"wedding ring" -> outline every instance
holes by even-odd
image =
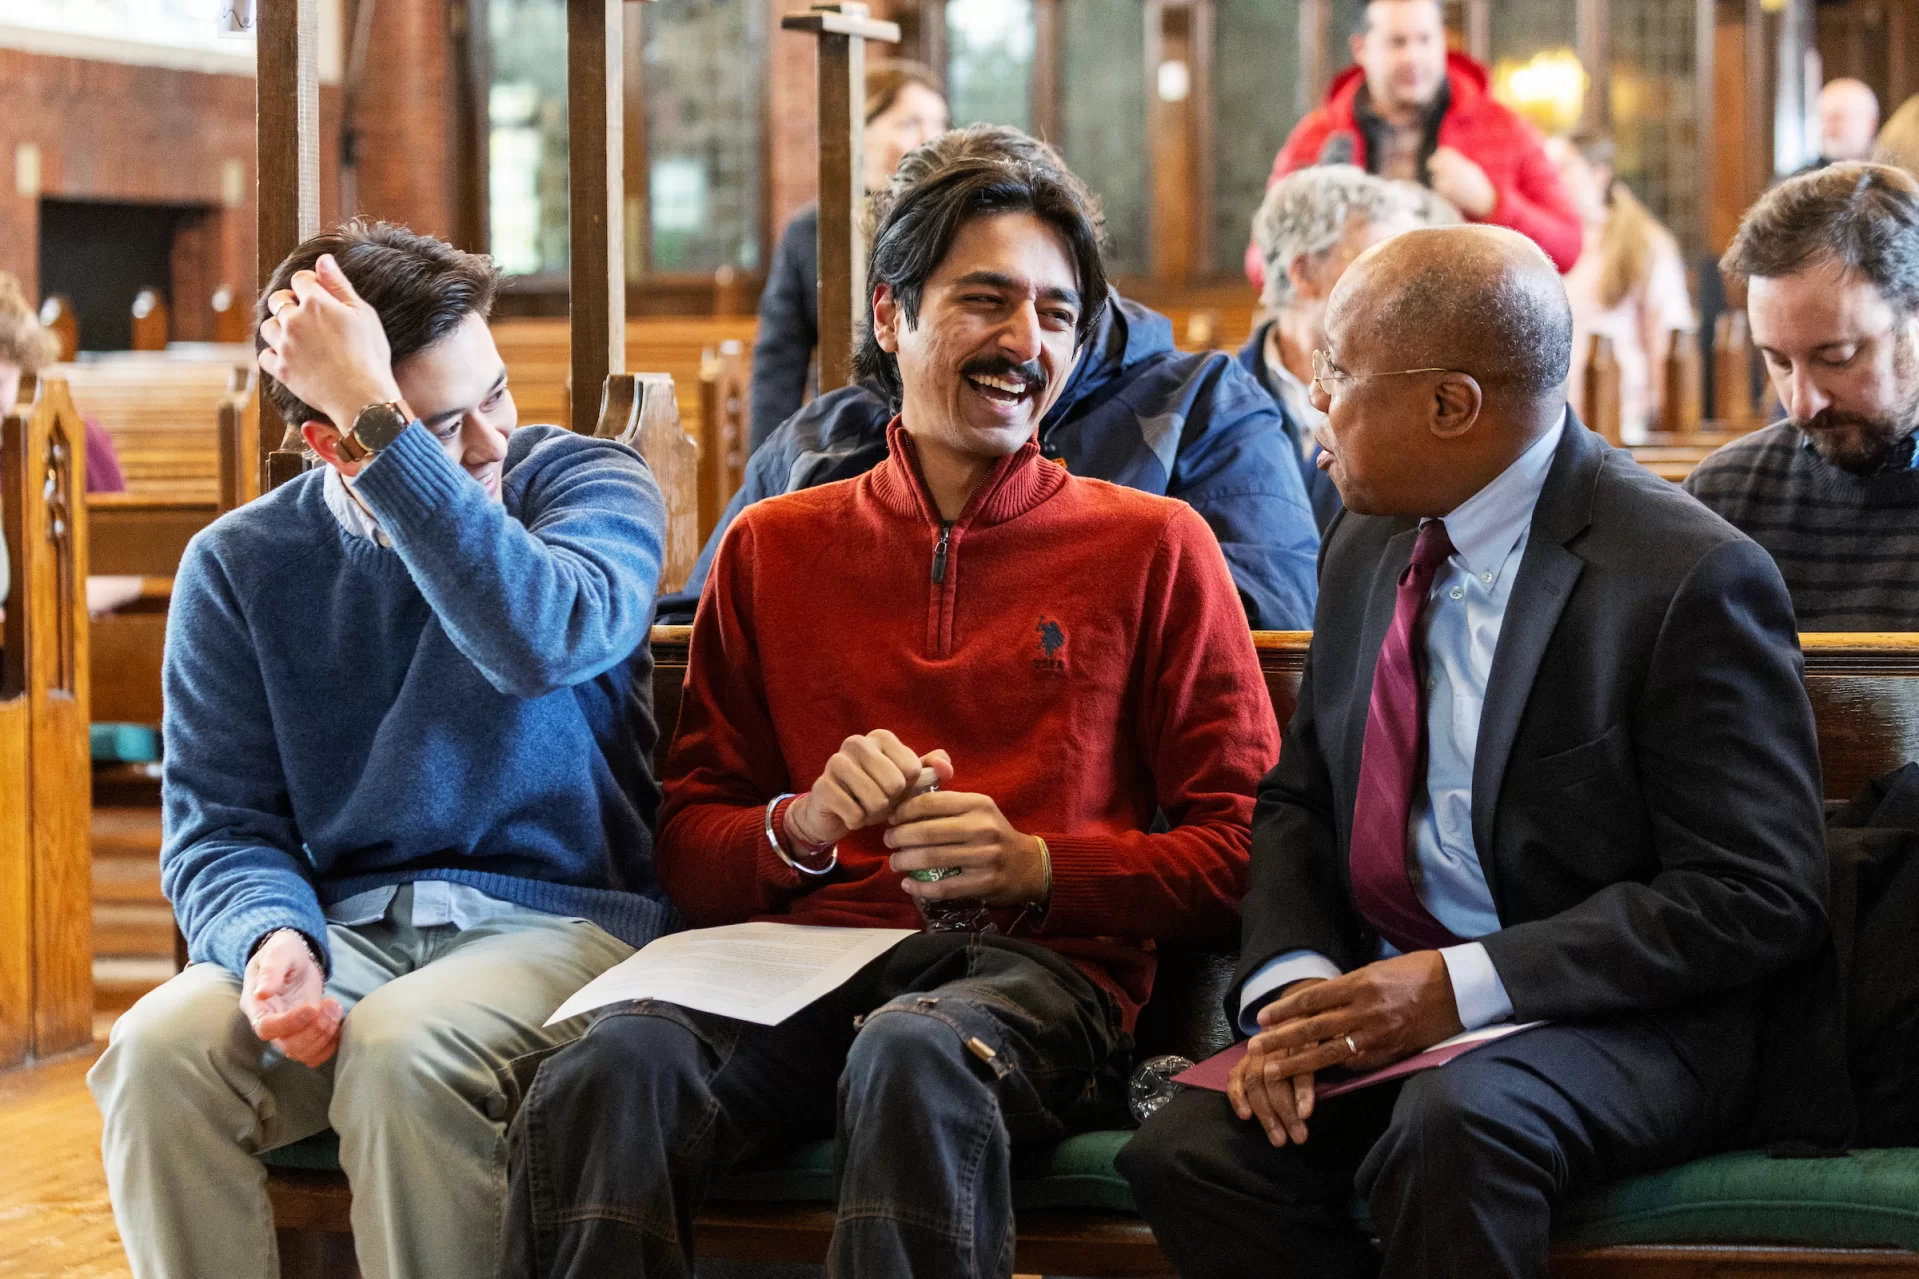
[[[272,310],[272,318],[277,319],[284,311],[297,305],[297,299],[289,297],[282,300],[281,303]]]
[[[1356,1057],[1359,1053],[1357,1046],[1351,1034],[1346,1034],[1344,1038],[1345,1043],[1349,1050],[1349,1055]]]

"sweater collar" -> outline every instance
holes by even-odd
[[[1016,452],[996,462],[969,499],[955,524],[960,527],[983,526],[1005,523],[1034,508],[1064,487],[1067,477],[1064,466],[1042,458],[1036,438],[1029,438]],[[911,435],[896,414],[887,427],[887,457],[870,474],[871,490],[884,507],[896,514],[937,524],[942,523],[938,508],[926,488]]]

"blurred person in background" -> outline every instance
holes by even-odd
[[[1815,171],[1832,163],[1870,159],[1873,153],[1875,132],[1879,127],[1879,103],[1872,89],[1857,78],[1845,77],[1827,82],[1821,89],[1816,100],[1816,113],[1820,129],[1820,155],[1801,169],[1800,173]]]
[[[1914,94],[1894,111],[1878,134],[1873,155],[1875,162],[1902,168],[1911,173],[1919,174],[1919,94]]]
[[[799,209],[786,226],[769,269],[759,305],[757,333],[750,376],[750,436],[753,449],[800,408],[816,379],[811,369],[817,344],[819,211],[816,203]],[[865,79],[864,185],[869,193],[882,188],[907,152],[947,130],[950,113],[933,71],[921,63],[901,60],[874,62]]]
[[[1342,508],[1330,476],[1315,464],[1320,450],[1313,435],[1326,417],[1311,402],[1312,352],[1325,347],[1324,318],[1327,300],[1342,273],[1362,252],[1398,233],[1423,224],[1421,196],[1438,199],[1415,184],[1383,180],[1349,164],[1312,167],[1289,175],[1270,187],[1253,220],[1253,242],[1260,254],[1265,277],[1260,298],[1266,316],[1238,354],[1238,361],[1271,395],[1281,414],[1283,428],[1292,443],[1321,534]]]
[[[1319,164],[1350,163],[1379,176],[1413,181],[1428,187],[1472,221],[1506,226],[1535,241],[1563,273],[1572,267],[1580,251],[1580,222],[1532,125],[1489,95],[1486,69],[1461,53],[1448,52],[1443,7],[1437,0],[1374,0],[1365,6],[1363,27],[1349,39],[1355,65],[1335,75],[1324,104],[1299,122],[1276,158],[1268,186],[1294,171]],[[1245,270],[1255,286],[1263,282],[1263,265],[1255,248],[1248,246]]]
[[[1619,368],[1621,433],[1626,443],[1639,442],[1656,425],[1663,397],[1663,367],[1671,342],[1697,329],[1678,242],[1614,174],[1614,142],[1603,135],[1581,134],[1552,140],[1547,147],[1581,218],[1583,242],[1579,260],[1564,278],[1575,326],[1568,394],[1576,412],[1587,418],[1583,377],[1592,336],[1609,338]]]

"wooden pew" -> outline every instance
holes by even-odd
[[[66,380],[80,413],[96,422],[112,438],[130,494],[145,498],[216,503],[218,496],[218,443],[215,408],[234,386],[235,370],[251,370],[254,361],[251,347],[206,345],[180,346],[165,351],[115,353],[55,367],[53,374]]]
[[[1696,333],[1680,330],[1671,333],[1667,351],[1662,367],[1662,390],[1658,428],[1662,432],[1684,434],[1698,431],[1702,415],[1702,369]]]
[[[748,419],[749,386],[743,343],[730,339],[703,354],[699,386],[699,505],[698,544],[703,548],[729,502],[741,486],[750,442]]]
[[[1802,635],[1808,691],[1816,714],[1827,797],[1848,799],[1866,782],[1919,755],[1919,634]],[[1919,1253],[1873,1248],[1847,1249],[1685,1245],[1574,1247],[1555,1247],[1551,1268],[1555,1279],[1769,1279],[1809,1273],[1843,1275],[1851,1279],[1919,1279]],[[1049,1211],[1020,1213],[1017,1270],[1090,1276],[1173,1276],[1144,1221],[1115,1213]],[[287,1279],[344,1279],[352,1274],[348,1188],[338,1173],[273,1169],[268,1181]],[[714,1201],[694,1223],[700,1256],[719,1260],[817,1262],[824,1258],[833,1223],[832,1208],[817,1204]],[[658,627],[653,631],[655,712],[660,731],[655,768],[663,767],[679,717],[690,627]],[[1283,724],[1294,710],[1310,634],[1293,632],[1255,632],[1254,641],[1277,718]],[[1141,1022],[1141,1053],[1164,1049],[1148,1041],[1147,1025],[1155,1007],[1181,995],[1163,979]]]
[[[0,540],[9,559],[12,580],[0,636],[0,1001],[0,1067],[84,1046],[92,1037],[88,646],[84,582],[88,534],[84,492],[84,426],[61,379],[43,377],[0,426]]]
[[[674,380],[682,421],[700,421],[699,387],[706,354],[731,342],[741,343],[742,376],[750,375],[751,350],[757,328],[756,318],[749,316],[653,317],[627,320],[625,368],[669,374]],[[511,318],[495,320],[490,327],[509,374],[509,382],[522,424],[568,424],[569,407],[570,328],[564,319]]]

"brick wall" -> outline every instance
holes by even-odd
[[[446,0],[380,0],[358,109],[359,149],[357,212],[407,225],[418,232],[449,238],[456,236],[453,166],[456,137],[450,37]]]
[[[30,297],[37,297],[38,198],[21,194],[16,183],[19,149],[24,143],[39,148],[40,196],[201,206],[206,213],[175,250],[174,334],[183,339],[211,338],[210,296],[221,282],[244,294],[252,292],[255,270],[254,81],[251,77],[207,74],[0,50],[0,268],[17,276]],[[322,144],[322,220],[337,217],[337,147]],[[337,130],[338,90],[322,86],[322,134]],[[230,181],[236,164],[241,181]]]

